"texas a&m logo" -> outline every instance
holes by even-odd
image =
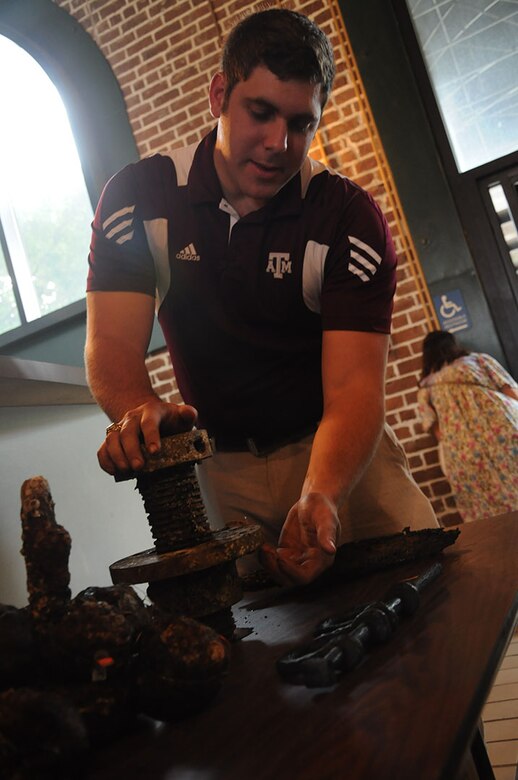
[[[292,274],[292,264],[289,253],[275,252],[270,252],[268,259],[268,263],[266,268],[266,272],[272,273],[275,279],[282,279],[285,274]]]

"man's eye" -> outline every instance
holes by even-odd
[[[305,133],[309,132],[312,127],[312,122],[303,120],[303,121],[294,122],[291,126],[291,128],[294,132],[301,133]]]
[[[268,112],[250,110],[251,115],[256,121],[260,122],[264,122],[268,121],[270,117],[270,113]]]

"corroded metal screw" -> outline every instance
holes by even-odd
[[[144,469],[137,474],[116,475],[116,481],[136,477],[156,547],[110,565],[112,580],[115,584],[149,582],[148,597],[165,612],[199,618],[230,638],[235,628],[230,607],[242,597],[241,581],[238,576],[235,563],[236,559],[257,549],[262,541],[261,527],[246,524],[227,527],[213,532],[210,528],[195,471],[195,464],[212,454],[207,431],[196,430],[164,438],[160,453],[147,456]]]
[[[195,463],[211,454],[210,443],[204,431],[196,431],[191,434],[180,434],[164,439],[161,452],[157,458],[148,458],[145,469],[137,477],[137,487],[143,499],[144,504],[157,552],[166,552],[186,548],[207,540],[212,536],[195,471]]]

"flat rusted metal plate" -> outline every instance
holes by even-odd
[[[154,548],[119,560],[109,567],[113,584],[127,583],[132,584],[157,581],[209,568],[240,557],[256,550],[264,542],[262,528],[258,525],[241,525],[226,527],[214,532],[211,539],[196,546],[165,553],[157,553]]]
[[[212,449],[207,431],[203,429],[195,429],[187,432],[161,438],[161,450],[154,454],[144,452],[145,466],[139,471],[118,472],[114,476],[115,482],[127,481],[131,479],[138,478],[139,474],[152,472],[186,463],[195,463],[212,456]]]

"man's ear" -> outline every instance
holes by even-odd
[[[212,78],[209,90],[209,100],[211,115],[216,119],[220,117],[224,101],[225,93],[225,78],[222,72],[217,72]]]

